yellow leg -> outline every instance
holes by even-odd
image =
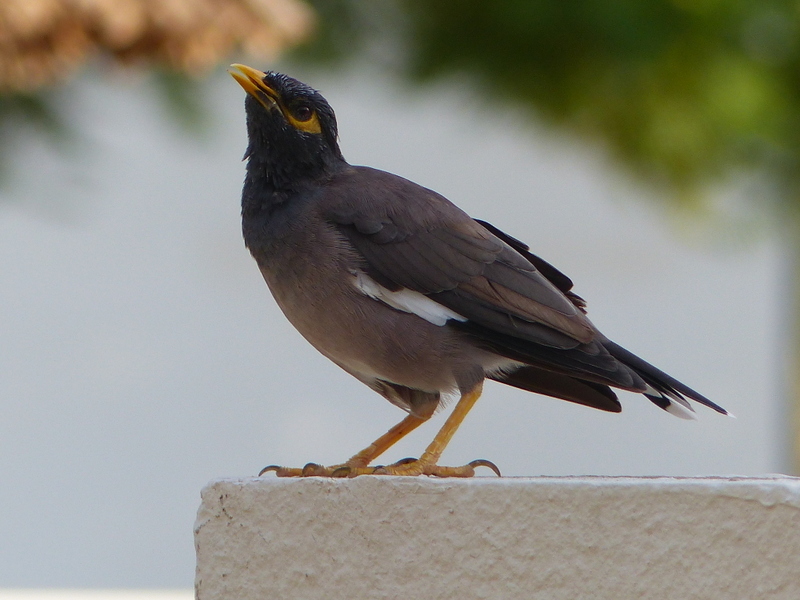
[[[436,464],[457,430],[469,412],[473,407],[482,394],[483,381],[471,391],[465,394],[461,397],[448,418],[440,430],[426,449],[418,461],[430,464]]]
[[[273,465],[263,468],[259,475],[274,470],[279,477],[321,476],[346,476],[352,474],[363,474],[362,471],[367,470],[368,465],[401,439],[427,421],[433,413],[434,405],[428,414],[421,416],[417,416],[410,414],[371,444],[353,456],[342,464],[327,467],[313,463],[309,463],[302,468],[290,468]],[[370,474],[373,469],[369,469]]]
[[[473,461],[466,465],[457,467],[438,466],[438,460],[466,416],[481,396],[482,382],[472,390],[461,397],[447,420],[418,460],[405,460],[395,464],[382,467],[368,467],[369,463],[428,419],[430,415],[421,417],[409,415],[369,446],[352,457],[342,465],[327,467],[311,463],[301,469],[272,466],[264,468],[260,474],[274,470],[279,477],[318,476],[351,477],[368,474],[414,476],[421,474],[442,477],[473,477],[475,467],[482,466],[490,467],[499,477],[500,471],[491,461],[481,460]]]
[[[392,465],[376,470],[376,474],[403,475],[418,475],[422,474],[443,477],[470,477],[474,475],[474,468],[478,466],[486,466],[492,469],[499,477],[499,471],[493,463],[483,460],[473,461],[467,465],[456,467],[439,466],[437,463],[446,447],[449,443],[466,416],[480,397],[482,392],[482,382],[472,390],[461,397],[453,411],[420,458],[416,461],[400,464]]]
[[[373,461],[401,439],[427,421],[431,416],[421,417],[409,414],[399,423],[393,427],[386,433],[380,437],[367,447],[350,458],[345,464],[352,467],[366,467]]]

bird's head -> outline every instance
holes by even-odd
[[[276,72],[264,72],[239,64],[233,64],[230,73],[248,94],[245,103],[249,144],[245,156],[248,160],[248,168],[265,176],[277,187],[291,187],[308,180],[320,178],[344,161],[337,142],[337,126],[334,111],[320,93],[300,81]]]

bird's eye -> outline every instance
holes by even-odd
[[[310,106],[305,105],[301,105],[294,109],[294,115],[297,120],[304,122],[310,120],[313,115],[313,111]]]

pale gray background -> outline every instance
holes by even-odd
[[[241,240],[238,209],[245,143],[242,89],[222,72],[204,89],[215,121],[202,140],[184,135],[168,120],[144,80],[126,73],[102,80],[85,76],[71,84],[69,113],[86,140],[67,158],[31,138],[15,153],[15,178],[0,194],[0,407],[0,587],[191,587],[193,577],[192,525],[201,487],[214,477],[251,475],[267,464],[337,463],[368,443],[404,415],[318,354],[282,318]],[[686,231],[658,205],[655,193],[630,183],[595,147],[530,124],[514,109],[487,106],[466,97],[456,85],[418,91],[373,71],[343,76],[313,72],[302,75],[325,94],[338,113],[343,151],[350,162],[388,169],[441,192],[471,213],[530,243],[534,251],[569,274],[589,304],[591,318],[607,335],[732,410],[739,419],[727,419],[700,407],[695,424],[672,418],[641,397],[621,393],[625,412],[613,415],[491,384],[443,457],[448,465],[489,457],[508,475],[567,474],[760,474],[781,469],[780,357],[783,260],[779,245],[767,235],[737,245],[714,228]],[[420,453],[442,421],[441,414],[386,456],[386,461]]]

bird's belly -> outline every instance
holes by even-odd
[[[474,386],[484,375],[502,368],[513,368],[513,362],[478,348],[462,333],[448,326],[436,325],[416,315],[401,311],[367,295],[357,287],[353,272],[360,267],[358,255],[332,231],[323,226],[292,239],[283,239],[276,249],[267,247],[253,253],[274,298],[289,321],[320,352],[369,386],[377,379],[423,391],[445,393]],[[323,254],[317,250],[321,247],[327,248]]]
[[[339,286],[338,282],[331,282],[324,296],[319,293],[306,293],[300,288],[287,293],[278,292],[271,286],[277,302],[288,319],[311,344],[326,356],[363,381],[379,379],[417,389],[432,391],[449,391],[457,386],[452,363],[456,362],[457,345],[449,342],[450,330],[433,325],[416,316],[399,311],[361,294],[353,288]]]
[[[413,314],[402,312],[359,292],[351,282],[353,276],[346,270],[329,265],[328,269],[313,269],[314,275],[310,277],[294,271],[295,276],[288,279],[271,268],[262,268],[262,273],[279,306],[293,326],[319,351],[368,385],[377,379],[420,390],[447,393],[472,383],[486,371],[496,369],[503,359],[473,347],[460,333],[446,326],[437,326]]]

